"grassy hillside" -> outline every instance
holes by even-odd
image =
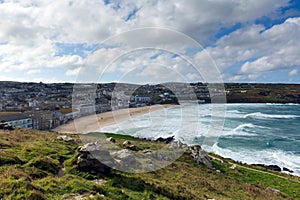
[[[97,174],[91,174],[79,171],[76,166],[77,152],[78,145],[55,139],[59,134],[38,131],[17,129],[12,131],[0,131],[0,199],[74,199],[79,196],[84,199],[265,199],[300,199],[300,178],[274,172],[237,163],[229,159],[225,159],[215,155],[210,155],[216,159],[212,161],[215,169],[210,169],[203,165],[195,164],[188,151],[174,163],[163,169],[149,173],[133,174],[114,171],[109,175]],[[153,151],[165,144],[142,140],[126,136],[107,134],[117,140],[116,144],[122,146],[123,141],[129,140],[141,150],[148,149]],[[91,136],[102,138],[103,134],[95,134]],[[236,169],[230,169],[233,163],[237,165]],[[72,136],[80,144],[78,136]]]

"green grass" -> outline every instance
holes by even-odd
[[[126,173],[113,170],[112,174],[108,175],[100,174],[95,175],[79,171],[76,166],[78,145],[56,140],[57,134],[50,132],[17,129],[13,131],[0,131],[0,143],[3,147],[0,151],[0,199],[62,199],[63,195],[74,193],[86,196],[94,195],[94,199],[176,199],[247,199],[300,199],[300,187],[299,178],[250,166],[214,155],[212,155],[224,161],[213,160],[214,169],[210,169],[203,165],[196,164],[192,159],[189,152],[185,152],[177,161],[162,169],[148,173]],[[117,140],[115,144],[121,148],[127,148],[122,145],[125,140],[129,140],[141,150],[155,151],[166,144],[143,140],[123,135],[93,133],[86,136],[91,140],[103,141],[107,137],[113,137]],[[66,175],[57,178],[57,173],[60,168],[60,160],[64,160]],[[95,184],[96,179],[104,180],[105,184]],[[233,162],[238,165],[235,170],[229,169]],[[82,136],[71,135],[79,142]],[[276,193],[267,188],[277,189],[281,193]]]

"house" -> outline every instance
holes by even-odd
[[[146,96],[135,96],[134,101],[136,103],[150,103],[151,102],[151,98]]]
[[[5,122],[9,125],[22,128],[32,129],[33,127],[33,121],[31,116],[30,115],[19,113],[21,114],[4,114],[6,115],[0,114],[0,120],[1,122]]]

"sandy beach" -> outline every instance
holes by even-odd
[[[127,120],[133,117],[149,113],[154,111],[171,107],[176,105],[164,104],[166,105],[156,105],[143,107],[133,108],[129,108],[117,110],[112,111],[98,114],[97,115],[93,115],[82,117],[63,125],[59,126],[52,130],[59,133],[69,134],[73,134],[82,133],[82,134],[91,132],[96,131],[105,126],[111,125],[123,121]]]

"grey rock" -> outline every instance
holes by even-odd
[[[289,172],[290,173],[294,173],[294,171],[289,169],[285,167],[283,167],[283,171]]]
[[[280,167],[276,165],[272,165],[258,164],[253,164],[251,165],[256,166],[264,168],[269,170],[276,171],[280,172],[281,170],[281,168]]]
[[[114,143],[116,142],[115,138],[111,137],[110,137],[106,139],[106,141]]]
[[[127,146],[133,144],[129,141],[127,140],[123,142],[123,145]]]
[[[77,165],[78,169],[82,171],[86,171],[92,173],[99,173],[108,174],[111,172],[111,168],[108,166],[112,166],[114,163],[114,161],[107,150],[103,148],[102,144],[99,142],[95,142],[93,143],[89,143],[85,145],[78,148],[79,155],[77,159]]]
[[[135,145],[131,145],[127,148],[133,151],[138,151],[138,149]]]
[[[279,194],[280,192],[281,191],[273,188],[268,187],[267,190],[269,190],[276,194]]]
[[[187,145],[183,143],[179,140],[177,141],[172,141],[170,144],[170,148],[179,148],[180,149],[187,148]]]
[[[201,146],[197,145],[193,146],[192,146],[189,148],[191,152],[191,155],[198,164],[203,164],[208,167],[211,168],[213,167],[211,161],[210,156],[209,158],[208,153],[203,150],[202,150]]]
[[[59,137],[58,135],[57,140],[62,140],[69,143],[76,144],[78,143],[72,138],[68,136],[64,135],[60,136]]]
[[[122,167],[129,167],[136,164],[136,160],[134,156],[134,155],[131,154],[129,150],[125,149],[118,151],[112,154],[112,157],[116,159],[116,160],[120,165]]]
[[[172,142],[174,140],[174,136],[169,137],[165,138],[160,137],[155,140],[157,142],[163,142],[167,144]]]

